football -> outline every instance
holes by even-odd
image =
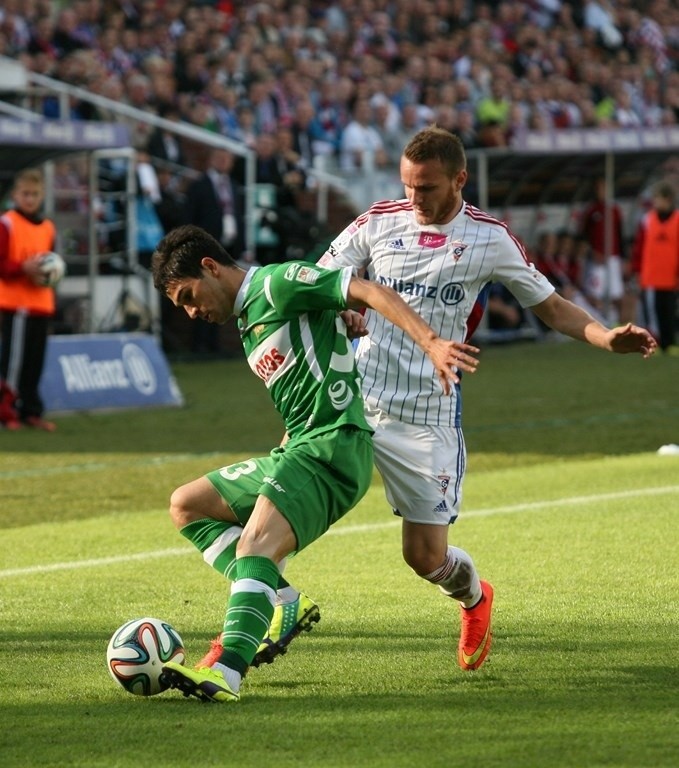
[[[146,617],[129,621],[117,629],[111,638],[107,650],[107,667],[113,679],[129,693],[142,696],[152,696],[162,692],[168,687],[161,678],[162,666],[170,660],[182,664],[185,659],[184,644],[178,632],[168,623],[158,619]]]
[[[66,272],[66,265],[64,260],[58,253],[52,252],[48,252],[40,255],[40,267],[42,275],[42,285],[51,287],[56,285],[64,276]]]

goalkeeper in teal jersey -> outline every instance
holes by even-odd
[[[235,314],[250,368],[265,384],[286,427],[287,440],[268,455],[220,468],[173,491],[169,511],[176,528],[201,551],[206,562],[232,582],[220,643],[193,669],[169,662],[162,671],[169,686],[208,701],[238,701],[241,682],[268,631],[278,591],[285,585],[278,566],[290,554],[304,548],[322,535],[361,499],[371,483],[373,467],[371,432],[364,416],[359,378],[345,324],[337,314],[347,308],[370,307],[407,332],[427,353],[446,393],[458,379],[458,371],[476,370],[475,347],[442,339],[389,287],[354,277],[351,268],[331,271],[307,262],[291,262],[243,271],[211,236],[198,227],[184,226],[171,231],[159,244],[153,256],[154,285],[192,317],[222,324]]]

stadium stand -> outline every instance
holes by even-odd
[[[591,196],[595,178],[606,176],[608,193],[623,206],[629,239],[634,232],[645,190],[661,177],[672,180],[679,141],[679,8],[670,0],[581,0],[528,0],[521,2],[454,0],[306,0],[261,2],[158,0],[79,0],[64,5],[40,0],[6,0],[0,10],[0,53],[24,67],[31,87],[6,87],[0,96],[6,104],[53,118],[85,121],[117,119],[127,123],[136,150],[151,150],[165,183],[180,198],[193,173],[204,171],[208,148],[219,137],[251,158],[259,135],[270,134],[281,143],[279,163],[298,168],[305,182],[293,195],[309,231],[284,258],[313,251],[328,233],[338,230],[371,200],[401,195],[393,147],[432,120],[461,135],[471,160],[467,198],[507,219],[532,249],[545,231],[578,230],[577,214]],[[360,168],[341,167],[342,136],[357,102],[368,105],[368,120],[388,149],[387,160],[367,152]],[[256,258],[256,216],[250,211],[248,258]],[[77,164],[60,169],[77,187]],[[69,88],[58,93],[45,85],[56,80]],[[128,109],[124,116],[104,104]],[[157,132],[167,129],[166,142]]]

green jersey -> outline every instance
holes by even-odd
[[[364,416],[359,376],[354,361],[354,351],[347,337],[345,325],[337,313],[347,308],[347,293],[353,269],[329,270],[307,262],[287,262],[282,264],[250,269],[239,291],[234,308],[242,341],[250,368],[264,381],[291,438],[323,433],[343,425],[352,425],[365,430],[370,430]]]

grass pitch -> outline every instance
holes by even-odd
[[[178,365],[174,368],[188,404],[182,409],[61,417],[57,434],[0,433],[0,616],[0,765],[5,766],[254,766],[433,766],[470,765],[523,767],[674,766],[679,765],[679,560],[675,520],[679,501],[679,458],[655,454],[661,444],[679,441],[678,360],[621,358],[571,344],[488,349],[477,374],[465,380],[465,428],[470,456],[462,517],[451,530],[451,540],[469,550],[496,591],[493,650],[480,671],[466,674],[456,667],[457,608],[409,572],[401,560],[399,526],[389,513],[378,477],[364,500],[325,537],[291,561],[286,574],[320,603],[323,620],[273,665],[249,673],[239,705],[209,706],[169,692],[147,699],[133,697],[114,684],[105,668],[105,648],[113,630],[129,618],[150,615],[169,620],[183,635],[190,663],[199,657],[220,625],[228,588],[173,529],[165,512],[173,487],[233,459],[267,451],[282,431],[262,388],[240,362]]]

